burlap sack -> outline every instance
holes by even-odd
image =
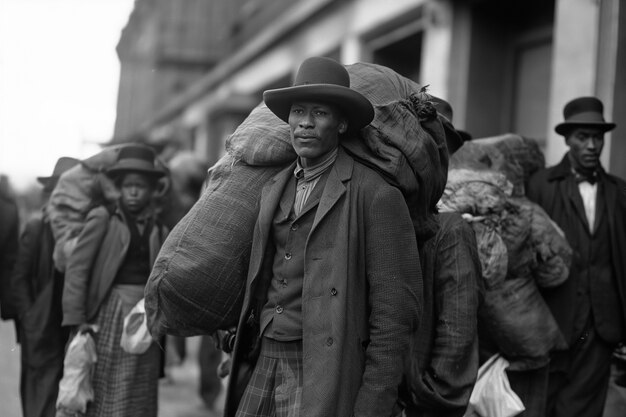
[[[504,174],[513,186],[512,195],[517,196],[525,196],[525,185],[532,174],[545,166],[545,160],[537,142],[531,139],[525,138],[515,134],[508,133],[500,136],[476,139],[466,142],[450,159],[450,169],[464,168],[477,170],[488,169]]]
[[[199,200],[174,228],[162,246],[145,289],[145,305],[150,333],[156,339],[164,334],[184,336],[207,334],[236,325],[239,317],[248,267],[254,226],[258,213],[258,202],[263,185],[282,168],[281,166],[263,167],[253,167],[236,160],[232,155],[226,155],[209,170],[206,188]]]
[[[507,357],[516,358],[538,358],[547,356],[551,351],[563,349],[567,347],[566,343],[551,312],[539,292],[535,282],[532,277],[504,280],[498,287],[485,291],[484,302],[479,311],[479,320],[492,337],[502,354]]]
[[[62,174],[52,193],[46,208],[55,240],[55,246],[53,257],[56,268],[61,271],[65,270],[66,260],[70,256],[78,236],[82,230],[87,213],[96,206],[112,204],[119,198],[120,194],[113,182],[105,173],[108,168],[116,163],[120,149],[125,145],[116,145],[105,148]],[[169,174],[159,179],[155,196],[155,202],[159,205],[158,200],[166,198],[171,189]],[[157,159],[157,164],[167,173],[165,165]]]
[[[413,218],[418,239],[426,239],[436,233],[436,223],[432,214],[446,183],[448,164],[448,156],[445,140],[444,124],[450,124],[445,118],[440,118],[429,101],[430,97],[420,85],[386,67],[374,64],[358,63],[345,66],[350,76],[351,87],[369,99],[375,110],[374,120],[355,136],[342,139],[341,143],[353,157],[378,172],[391,184],[397,187],[403,192]],[[291,145],[288,125],[276,116],[262,103],[254,109],[248,117],[227,140],[226,147],[229,154],[250,165],[274,165],[295,161],[296,155]]]
[[[55,247],[53,257],[57,270],[65,271],[66,260],[72,251],[75,239],[82,230],[87,213],[96,206],[113,202],[119,197],[119,193],[111,180],[105,175],[104,171],[116,162],[121,146],[114,146],[105,149],[80,163],[62,174],[49,200],[47,209],[55,241]]]

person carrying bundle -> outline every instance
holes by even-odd
[[[73,333],[91,331],[93,324],[100,328],[94,336],[98,358],[93,376],[94,401],[87,406],[86,416],[156,416],[161,352],[155,342],[142,354],[127,353],[120,345],[125,317],[144,296],[144,289],[155,259],[168,231],[157,219],[153,202],[158,180],[166,173],[155,165],[155,153],[150,147],[132,144],[120,149],[117,162],[106,171],[120,192],[120,199],[111,207],[100,205],[89,211],[73,251],[67,261],[63,299],[63,325],[71,327]]]
[[[416,239],[408,208],[400,191],[386,182],[378,174],[353,159],[341,146],[342,137],[354,134],[371,121],[374,115],[373,106],[364,96],[350,88],[350,79],[345,67],[330,59],[315,57],[303,61],[292,87],[265,91],[263,100],[272,112],[290,125],[292,144],[299,158],[268,182],[261,195],[259,214],[255,228],[243,306],[237,329],[225,416],[373,416],[390,415],[397,397],[410,335],[417,325],[422,303],[422,280]]]

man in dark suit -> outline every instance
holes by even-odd
[[[617,344],[626,338],[626,182],[605,172],[600,163],[600,155],[603,149],[605,132],[612,130],[616,124],[604,121],[602,101],[594,97],[581,97],[568,102],[564,108],[564,121],[555,127],[556,132],[565,137],[569,151],[558,165],[538,172],[529,180],[527,194],[530,199],[540,204],[564,232],[574,252],[569,278],[562,286],[545,290],[543,294],[569,346],[568,350],[557,353],[551,358],[548,394],[548,416],[601,416],[606,398],[612,354]]]
[[[52,258],[55,243],[50,224],[44,205],[43,213],[30,219],[26,224],[21,236],[17,258],[11,278],[11,295],[12,303],[19,319],[18,329],[21,346],[21,372],[20,391],[24,417],[41,417],[55,415],[58,385],[62,376],[64,351],[68,336],[67,330],[61,327],[62,316],[61,301],[63,286],[63,274],[55,268]],[[39,177],[38,181],[43,185],[43,197],[46,202],[62,173],[79,163],[75,158],[63,157],[57,161],[52,175],[48,177]]]
[[[264,100],[269,109],[290,126],[292,144],[299,159],[272,178],[263,189],[254,233],[243,307],[236,336],[226,409],[226,416],[387,416],[391,414],[396,398],[411,334],[417,325],[421,302],[422,281],[416,239],[408,208],[400,191],[389,184],[377,173],[353,159],[340,145],[342,136],[354,134],[373,120],[374,108],[364,96],[350,88],[349,74],[342,65],[328,58],[309,58],[300,67],[293,87],[265,91]],[[246,388],[241,397],[236,391],[241,385]],[[254,372],[243,377],[248,365]]]

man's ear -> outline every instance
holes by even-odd
[[[344,121],[341,121],[338,128],[338,131],[340,134],[344,134],[347,130],[347,121],[343,120]]]

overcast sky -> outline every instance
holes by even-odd
[[[110,140],[113,134],[119,76],[119,63],[115,49],[133,6],[135,0],[0,0],[0,173],[8,175],[14,188],[20,190],[35,182],[35,177],[51,175],[56,159],[62,156],[87,157],[98,151],[97,143]]]

